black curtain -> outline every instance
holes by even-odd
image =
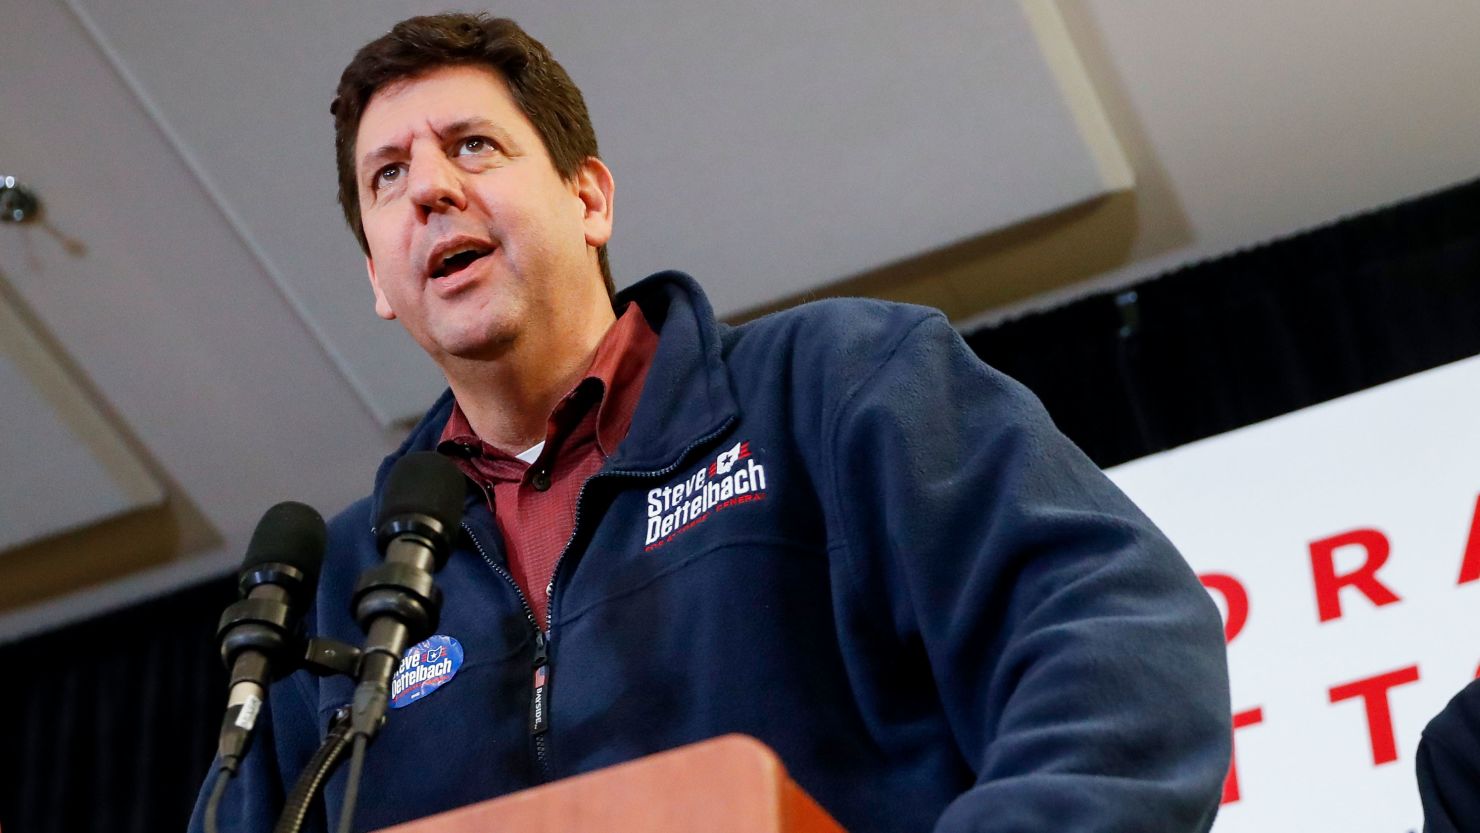
[[[56,631],[0,647],[0,667],[6,683],[0,687],[0,827],[7,833],[87,833],[183,831],[196,793],[208,770],[225,704],[226,673],[214,645],[214,633],[221,610],[235,598],[234,580],[223,579],[180,590],[168,596]]]
[[[967,341],[984,360],[1023,382],[1040,396],[1058,426],[1104,468],[1480,353],[1480,182],[1473,183],[1171,273],[1124,291],[1091,297],[1060,308],[966,334]]]
[[[982,358],[1028,385],[1041,397],[1060,427],[1104,467],[1252,423],[1480,352],[1480,182],[1470,184],[1188,268],[1138,285],[967,334],[967,340]],[[231,580],[223,579],[0,649],[7,684],[0,688],[0,820],[6,833],[182,830],[211,758],[224,702],[226,675],[212,644],[218,613],[235,597]]]

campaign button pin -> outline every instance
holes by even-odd
[[[396,709],[403,708],[429,695],[452,679],[463,663],[464,655],[461,645],[455,638],[439,633],[407,650],[392,680],[390,706]]]

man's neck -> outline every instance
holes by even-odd
[[[556,332],[527,333],[492,360],[453,359],[442,367],[457,400],[478,438],[513,456],[546,439],[548,418],[560,400],[576,386],[590,366],[599,345],[616,318],[609,305],[600,307]]]

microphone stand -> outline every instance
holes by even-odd
[[[340,831],[348,831],[357,798],[359,775],[365,749],[383,724],[389,700],[390,681],[408,647],[434,632],[440,615],[441,595],[433,582],[431,571],[440,565],[425,547],[398,547],[392,543],[388,561],[366,572],[357,583],[354,599],[355,616],[368,633],[365,649],[334,639],[316,637],[308,640],[300,666],[319,677],[343,675],[358,682],[351,707],[340,707],[322,744],[298,780],[273,833],[300,833],[310,805],[349,752],[351,769],[341,810]]]
[[[446,564],[462,513],[467,482],[457,467],[435,452],[413,452],[396,461],[387,477],[376,527],[371,528],[385,560],[362,574],[355,587],[351,606],[356,620],[367,637],[361,649],[328,638],[308,641],[303,666],[318,674],[344,674],[357,682],[347,717],[339,718],[314,760],[318,764],[307,769],[292,793],[299,799],[286,809],[275,829],[276,833],[298,833],[309,804],[344,757],[345,744],[350,746],[350,766],[338,824],[339,833],[350,833],[366,748],[384,723],[390,699],[391,680],[409,647],[435,633],[443,599],[432,575]]]
[[[274,833],[300,833],[310,807],[342,760],[349,746],[351,709],[341,706],[333,716],[327,736],[298,779],[274,828]],[[300,666],[316,676],[323,677],[343,675],[352,679],[358,679],[362,651],[358,647],[336,640],[316,637],[308,640]]]

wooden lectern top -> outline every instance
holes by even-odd
[[[841,827],[790,779],[776,754],[758,740],[742,735],[727,735],[381,830],[385,833],[625,833],[845,833]]]

